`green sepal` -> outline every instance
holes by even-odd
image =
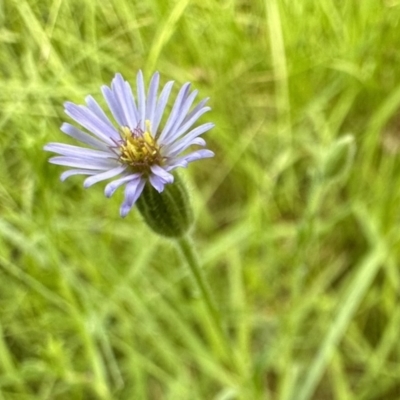
[[[136,204],[140,213],[149,227],[156,233],[163,236],[176,238],[184,236],[193,223],[193,213],[189,201],[188,193],[185,186],[179,176],[175,174],[173,183],[165,185],[164,191],[160,193],[148,182]]]

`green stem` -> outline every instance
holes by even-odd
[[[210,313],[219,331],[224,334],[219,313],[212,296],[211,292],[202,272],[192,241],[187,236],[183,236],[177,240],[178,245],[183,254],[185,258],[202,296],[202,298]]]

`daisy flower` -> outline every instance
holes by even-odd
[[[166,185],[174,182],[172,171],[179,167],[186,167],[190,162],[205,158],[213,157],[214,153],[207,149],[201,149],[190,152],[186,151],[192,145],[206,146],[205,140],[199,136],[213,128],[214,124],[209,122],[193,128],[196,121],[211,108],[206,105],[207,99],[200,101],[196,106],[192,107],[198,92],[190,90],[190,83],[184,83],[179,92],[164,126],[160,125],[163,120],[163,116],[173,84],[172,80],[165,85],[159,94],[159,73],[153,74],[146,94],[142,71],[137,73],[137,92],[135,96],[129,84],[118,72],[109,86],[101,86],[102,93],[115,121],[114,124],[91,95],[86,97],[86,106],[74,104],[70,102],[65,103],[65,113],[85,130],[79,129],[69,123],[64,123],[61,127],[61,131],[89,147],[84,147],[58,143],[49,143],[43,149],[58,154],[50,159],[50,163],[72,168],[60,174],[62,181],[74,175],[87,175],[83,186],[87,188],[101,181],[112,179],[105,187],[105,196],[110,197],[120,186],[125,185],[125,197],[120,209],[121,216],[125,218],[141,194],[147,183],[161,193]]]

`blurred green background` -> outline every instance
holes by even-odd
[[[400,213],[400,2],[396,0],[264,0],[148,0],[2,0],[0,8],[0,400],[50,399],[333,400],[395,400],[400,398],[400,309],[399,305]],[[190,80],[203,98],[209,96],[212,112],[201,119],[217,123],[204,139],[217,156],[191,165],[183,174],[189,184],[197,221],[193,234],[207,278],[218,302],[230,340],[231,356],[226,353],[174,244],[152,235],[135,210],[124,220],[119,217],[122,192],[107,200],[103,194],[104,183],[85,190],[80,176],[60,183],[61,167],[48,164],[49,155],[41,149],[48,141],[72,142],[58,130],[62,122],[70,121],[62,111],[66,100],[81,104],[89,93],[101,102],[100,85],[109,83],[117,71],[135,86],[136,70],[143,69],[147,83],[154,70],[160,71],[162,84],[173,78],[178,86]]]

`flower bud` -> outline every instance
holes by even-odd
[[[189,197],[185,186],[177,174],[174,174],[174,183],[165,185],[163,192],[159,193],[153,186],[147,183],[140,197],[136,203],[139,211],[143,217],[148,226],[156,233],[163,236],[176,238],[184,235],[189,229],[193,222],[193,213],[189,203]]]

